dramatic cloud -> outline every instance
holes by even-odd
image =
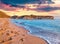
[[[31,3],[29,4],[34,3],[32,4],[36,3],[40,3],[38,4],[45,3],[45,1],[49,1],[47,2],[52,3],[52,0],[0,0],[2,2],[6,4],[11,4],[12,6],[16,6],[16,4],[26,4]]]
[[[9,11],[14,11],[22,9],[20,8],[30,10],[40,11],[38,12],[43,11],[45,12],[46,11],[50,12],[48,11],[59,10],[60,10],[60,7],[53,7],[49,6],[51,7],[45,6],[41,6],[39,9],[38,7],[34,9],[32,8],[32,9],[28,7],[26,9],[26,5],[24,4],[32,3],[30,4],[35,3],[39,3],[40,5],[41,2],[45,3],[45,1],[49,1],[49,3],[53,2],[50,0],[42,0],[44,1],[40,0],[0,0],[0,9],[8,10]],[[33,7],[37,5],[33,5],[32,7]],[[39,6],[39,5],[38,4],[38,6]]]
[[[17,4],[21,4],[32,3],[33,2],[34,3],[38,0],[2,0],[0,1],[6,4],[10,4],[15,6]]]
[[[10,6],[12,5],[3,4],[5,3],[0,3],[0,9],[3,9],[9,11],[15,11],[19,9],[21,8]]]

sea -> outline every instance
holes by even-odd
[[[60,44],[60,19],[52,19],[54,20],[48,19],[37,20],[33,19],[35,20],[31,20],[19,19],[10,19],[12,23],[16,24],[17,26],[21,26],[25,28],[25,29],[29,31],[28,34],[32,35],[33,36],[39,37],[47,41],[48,43],[49,44]]]

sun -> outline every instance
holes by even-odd
[[[54,4],[60,4],[60,0],[53,0],[52,1],[56,3]]]

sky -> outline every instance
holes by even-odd
[[[7,14],[11,16],[13,16],[13,15],[18,15],[18,16],[21,16],[21,15],[31,15],[31,14],[34,14],[34,15],[52,15],[53,14],[53,16],[60,16],[60,12],[59,11],[60,11],[60,6],[59,5],[60,5],[60,0],[47,0],[44,4],[40,2],[46,1],[44,0],[42,1],[42,0],[0,0],[0,11],[4,11]],[[47,2],[50,3],[50,5],[47,4]],[[50,6],[48,7],[48,6]],[[39,3],[39,4],[38,3]],[[41,4],[40,3],[41,3]],[[40,4],[40,5],[39,5]],[[39,8],[38,8],[39,7]]]

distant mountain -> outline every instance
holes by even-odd
[[[10,16],[9,16],[5,13],[1,11],[0,12],[0,18],[10,18]]]
[[[29,20],[36,19],[54,19],[54,17],[52,16],[42,16],[30,15],[18,16],[14,15],[16,16],[12,16],[11,18],[16,19],[25,19]]]
[[[20,19],[26,19],[30,20],[35,19],[54,19],[54,17],[52,16],[42,16],[30,15],[26,15],[24,16],[20,16]]]

